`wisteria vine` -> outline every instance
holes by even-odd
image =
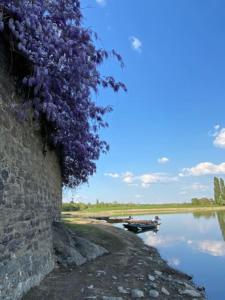
[[[94,42],[96,36],[93,31],[82,26],[82,17],[79,0],[22,0],[18,1],[12,0],[0,0],[0,34],[8,39],[10,47],[9,51],[13,54],[20,53],[32,67],[28,73],[21,78],[21,83],[28,92],[21,109],[21,113],[28,107],[32,107],[35,120],[44,127],[48,143],[53,146],[60,160],[64,186],[75,187],[84,182],[96,171],[96,161],[100,154],[108,151],[108,144],[100,139],[99,129],[108,125],[102,117],[112,108],[97,106],[91,98],[92,90],[97,92],[100,86],[109,87],[118,92],[120,88],[127,90],[122,82],[116,82],[113,77],[102,77],[97,67],[111,54],[122,63],[121,57],[114,50],[110,53],[102,49],[96,49]]]

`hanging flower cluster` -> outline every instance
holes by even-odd
[[[114,51],[109,53],[103,49],[96,49],[93,40],[97,38],[91,30],[82,27],[82,18],[79,0],[0,0],[0,34],[8,37],[11,53],[20,53],[32,67],[28,73],[21,78],[21,83],[28,93],[21,111],[29,106],[33,108],[34,118],[45,127],[46,137],[49,144],[53,146],[60,160],[64,186],[75,187],[84,182],[96,171],[95,161],[99,158],[100,152],[108,152],[108,146],[106,142],[101,140],[99,136],[99,129],[108,125],[103,118],[104,114],[110,111],[110,107],[101,107],[96,105],[91,98],[92,91],[97,92],[100,86],[109,87],[118,92],[120,88],[127,90],[122,82],[116,82],[113,77],[102,77],[97,68],[109,55],[113,55],[122,63],[121,57]]]

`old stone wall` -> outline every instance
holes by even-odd
[[[5,48],[0,44],[0,161],[0,300],[13,300],[20,299],[23,294],[31,287],[39,283],[47,273],[49,273],[54,267],[54,257],[52,243],[52,232],[51,225],[53,220],[59,220],[60,216],[60,211],[62,187],[60,168],[57,158],[54,151],[48,151],[45,157],[43,154],[43,143],[41,135],[34,127],[32,121],[20,123],[8,109],[10,103],[21,101],[17,97],[12,76],[9,76],[8,71],[10,65],[7,61],[5,53]]]

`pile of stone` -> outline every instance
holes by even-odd
[[[89,241],[82,237],[77,236],[73,231],[66,227],[60,222],[53,222],[53,244],[56,260],[57,263],[65,267],[79,266],[83,264],[88,261],[92,261],[98,257],[108,253],[106,249]]]

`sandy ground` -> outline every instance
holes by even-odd
[[[156,249],[145,245],[135,234],[104,224],[89,224],[90,230],[87,228],[82,234],[77,228],[77,234],[85,237],[105,247],[110,253],[99,258],[92,262],[71,269],[57,268],[46,277],[39,286],[32,289],[22,300],[75,300],[96,299],[111,300],[146,299],[157,299],[164,300],[169,299],[173,300],[180,299],[204,299],[203,292],[199,292],[190,279],[190,277],[169,267],[166,262],[161,259]],[[138,295],[143,297],[136,297]]]

